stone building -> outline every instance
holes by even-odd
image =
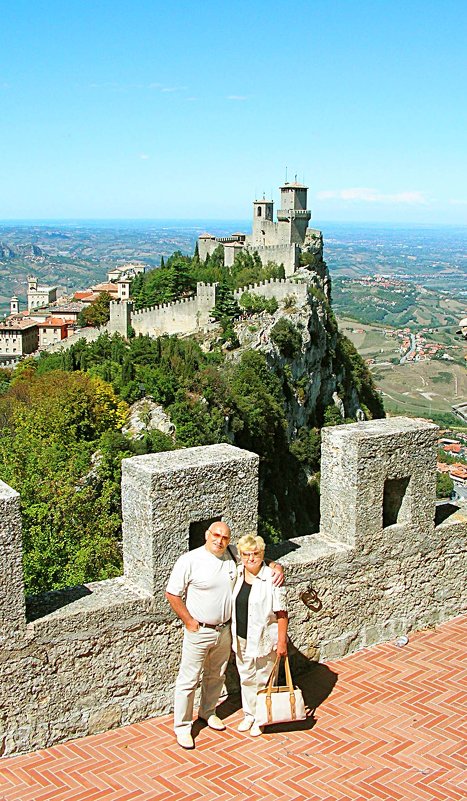
[[[322,236],[320,230],[307,228],[312,214],[307,208],[307,188],[303,183],[286,183],[280,187],[281,199],[281,207],[277,212],[277,221],[274,221],[274,204],[272,200],[260,199],[253,202],[252,234],[235,233],[228,237],[216,237],[208,233],[202,234],[198,240],[199,257],[204,261],[220,244],[224,251],[224,261],[227,266],[232,265],[236,255],[244,250],[251,253],[256,251],[264,265],[270,262],[284,265],[286,277],[292,275],[299,267],[299,261],[301,253],[310,249],[314,252],[322,248]]]
[[[27,355],[37,350],[39,343],[39,339],[38,322],[20,317],[10,317],[0,324],[0,354],[13,357],[19,357]]]
[[[68,334],[69,323],[62,318],[51,316],[39,323],[39,348],[43,349],[48,347],[50,345],[60,342],[66,338]]]
[[[36,277],[30,276],[28,280],[27,299],[29,311],[47,305],[56,301],[57,297],[57,287],[38,286],[38,281]]]
[[[79,301],[73,302],[68,302],[64,300],[55,302],[55,304],[39,309],[32,310],[29,314],[29,319],[35,320],[40,323],[50,317],[59,317],[69,323],[76,323],[80,313],[87,306]]]
[[[145,267],[144,263],[135,261],[136,262],[127,263],[123,265],[114,267],[107,274],[108,282],[117,282],[121,279],[129,279],[130,281],[138,275],[145,272]]]

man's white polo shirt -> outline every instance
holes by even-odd
[[[230,620],[232,605],[232,592],[237,573],[236,563],[227,550],[221,557],[215,556],[208,551],[204,545],[180,556],[173,568],[166,590],[170,594],[185,598],[185,604],[191,616],[197,621],[214,625],[220,624]]]

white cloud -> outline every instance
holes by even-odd
[[[467,200],[457,199],[451,199],[448,201],[450,205],[461,206],[466,206],[467,204]]]
[[[142,153],[140,155],[139,153],[139,158],[143,160],[147,160],[151,157],[148,154]]]
[[[159,91],[163,93],[171,93],[186,90],[187,87],[183,86],[167,86],[163,84],[156,82],[148,84],[147,88],[151,90],[155,90]]]
[[[231,95],[227,96],[227,99],[233,101],[244,101],[248,99],[247,96],[237,95]]]
[[[348,202],[357,201],[371,203],[410,204],[426,205],[428,201],[424,194],[419,191],[407,191],[391,194],[385,194],[376,189],[360,187],[335,190],[329,190],[318,192],[316,197],[320,200],[342,200]]]

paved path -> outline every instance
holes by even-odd
[[[289,801],[357,801],[381,799],[385,801],[463,801],[467,796],[467,788],[461,784],[461,772],[466,763],[467,743],[462,727],[465,722],[466,672],[461,663],[466,652],[467,616],[410,636],[409,644],[399,649],[394,643],[367,649],[345,659],[311,669],[306,679],[299,681],[310,704],[316,705],[315,716],[294,728],[281,726],[256,739],[237,732],[235,726],[241,716],[235,705],[224,705],[220,713],[227,715],[228,730],[219,734],[196,725],[196,750],[187,753],[175,745],[169,716],[71,742],[25,756],[0,760],[0,801],[268,801],[279,798]]]

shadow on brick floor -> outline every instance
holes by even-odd
[[[331,693],[338,680],[338,675],[324,664],[310,660],[290,643],[289,648],[291,667],[294,684],[301,689],[308,713],[305,720],[292,723],[277,724],[267,727],[267,733],[307,730],[312,728],[315,724],[314,712],[326,699]],[[241,709],[238,675],[233,660],[229,665],[229,672],[228,681],[229,695],[217,706],[217,713],[223,720]],[[193,729],[193,736],[196,736],[205,724],[196,720]],[[279,684],[285,684],[283,664],[279,674]]]

